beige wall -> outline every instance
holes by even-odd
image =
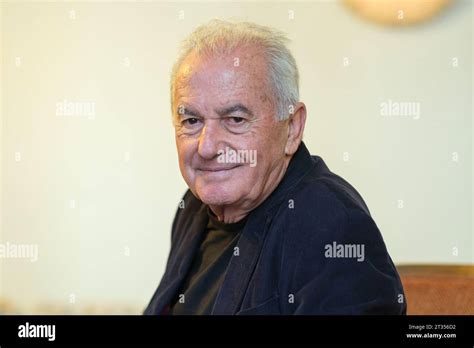
[[[3,195],[2,191],[3,185],[3,116],[3,89],[4,91],[3,78],[3,34],[0,37],[0,67],[2,67],[0,70],[0,91],[2,91],[0,94],[0,242],[2,241],[3,221],[3,204],[2,206],[3,199]],[[3,263],[1,258],[0,261],[0,299],[2,296],[2,286],[3,282],[2,278],[3,270]],[[4,29],[3,28],[3,8],[4,7],[0,6],[0,28]]]
[[[280,28],[289,34],[301,76],[301,98],[307,105],[309,115],[304,139],[313,154],[320,154],[331,168],[354,185],[364,197],[396,263],[473,263],[472,213],[472,3],[468,0],[459,2],[430,24],[404,29],[382,28],[361,20],[336,1],[293,3],[213,3],[103,2],[99,3],[3,2],[1,83],[3,100],[0,163],[2,209],[1,242],[37,244],[39,252],[38,261],[9,258],[0,260],[0,291],[24,309],[46,301],[71,309],[89,303],[126,303],[138,309],[146,305],[162,276],[170,244],[170,227],[177,204],[186,187],[178,169],[169,110],[169,72],[180,40],[196,26],[214,17],[243,19]],[[380,115],[381,102],[414,102],[421,107],[419,117]],[[65,100],[94,108],[94,114],[57,115],[57,103]],[[294,11],[294,19],[289,19],[288,10]],[[453,68],[453,58],[457,58],[458,66]]]

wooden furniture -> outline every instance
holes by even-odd
[[[437,314],[442,315],[452,314],[457,315],[474,315],[474,266],[468,265],[398,265],[397,269],[400,275],[405,292],[407,303],[407,314],[412,315],[433,315]]]

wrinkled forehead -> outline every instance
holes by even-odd
[[[199,54],[195,52],[191,52],[182,62],[176,74],[174,96],[175,100],[184,97],[188,97],[189,94],[204,93],[220,95],[238,94],[243,93],[260,94],[263,92],[266,94],[270,93],[268,81],[268,69],[266,60],[261,50],[254,47],[246,47],[244,48],[238,48],[229,53],[213,54]]]

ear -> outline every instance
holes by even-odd
[[[285,150],[285,154],[290,156],[294,154],[297,150],[301,142],[303,135],[306,119],[306,107],[304,103],[298,102],[294,107],[294,112],[290,116],[288,120],[288,136],[286,145]]]

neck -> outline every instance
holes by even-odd
[[[238,222],[246,217],[251,211],[245,211],[232,206],[220,206],[210,205],[209,207],[216,216],[219,221],[226,223],[234,223]]]

